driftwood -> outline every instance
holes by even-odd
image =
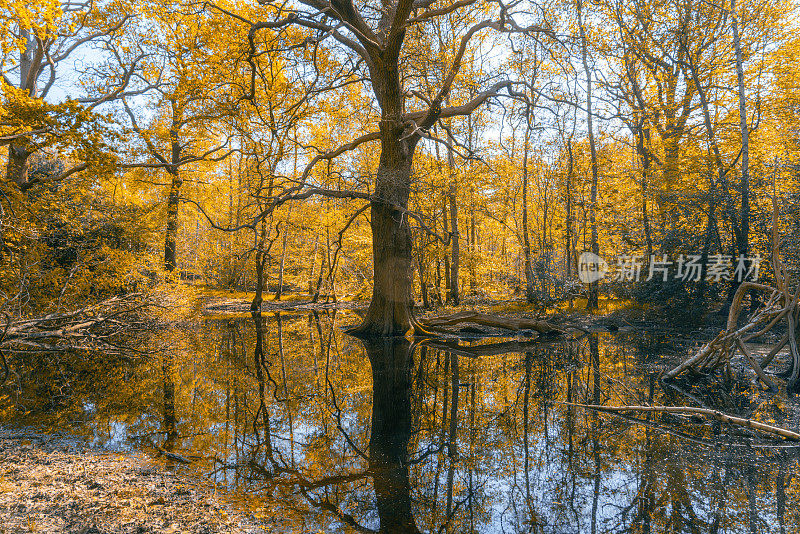
[[[611,413],[624,412],[649,412],[704,415],[718,421],[752,429],[779,436],[792,441],[800,441],[800,433],[795,432],[781,427],[770,425],[749,419],[733,416],[720,411],[706,408],[675,406],[610,406],[570,403],[565,402],[562,404]]]
[[[531,330],[541,334],[564,334],[563,330],[559,329],[547,322],[533,319],[513,317],[505,317],[480,313],[473,311],[463,311],[451,315],[431,318],[420,322],[426,327],[437,329],[441,327],[450,326],[466,323],[473,323],[485,326],[505,329],[516,332],[522,330]]]
[[[800,306],[798,300],[800,296],[800,283],[795,283],[789,278],[788,273],[779,256],[778,217],[778,202],[773,198],[772,260],[770,264],[775,278],[775,286],[749,282],[743,282],[736,291],[730,307],[726,329],[675,368],[664,374],[664,378],[674,378],[687,371],[698,373],[712,373],[722,368],[727,376],[731,376],[730,361],[737,350],[742,353],[761,381],[771,389],[775,389],[775,384],[766,375],[765,370],[779,352],[788,344],[791,357],[791,366],[789,374],[788,389],[794,392],[800,385],[800,353],[797,336],[800,331]],[[787,333],[759,364],[747,347],[746,342],[768,332],[783,321],[787,324]],[[743,327],[738,326],[744,296],[750,290],[763,292],[767,297],[764,305],[748,317],[747,323]]]

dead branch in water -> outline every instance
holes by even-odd
[[[6,323],[1,325],[0,350],[11,354],[29,352],[101,351],[112,354],[122,354],[129,351],[121,344],[124,337],[146,329],[150,326],[151,320],[146,313],[147,309],[156,306],[146,295],[138,293],[108,299],[97,304],[69,312],[49,314],[41,317],[13,320],[6,316]]]
[[[698,373],[712,373],[722,368],[727,376],[731,375],[730,360],[737,350],[741,352],[760,380],[769,388],[774,390],[777,386],[766,376],[765,369],[782,348],[788,344],[791,357],[791,364],[788,388],[792,392],[800,386],[800,353],[797,336],[800,331],[800,306],[798,302],[800,295],[800,283],[793,282],[789,277],[779,255],[779,213],[777,200],[773,198],[772,258],[770,263],[775,279],[775,285],[771,286],[752,282],[743,282],[736,291],[730,307],[726,329],[675,368],[664,374],[665,379],[674,378],[687,371]],[[746,346],[746,342],[766,333],[779,324],[782,320],[786,320],[788,332],[759,364]],[[737,327],[745,294],[750,290],[765,292],[768,296],[765,304],[749,316],[745,326]]]
[[[704,415],[718,421],[744,427],[779,436],[792,441],[800,441],[800,434],[784,428],[770,425],[749,419],[733,416],[714,409],[678,406],[607,406],[562,402],[561,404],[612,413],[623,412],[649,412]]]

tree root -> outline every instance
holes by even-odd
[[[771,390],[776,390],[776,385],[766,375],[765,370],[782,348],[788,344],[791,358],[787,390],[794,391],[800,387],[800,351],[797,338],[800,333],[800,302],[800,283],[792,283],[779,257],[778,216],[779,211],[776,199],[773,198],[773,211],[772,254],[771,265],[775,280],[774,286],[750,282],[743,282],[736,291],[729,311],[726,329],[675,368],[664,374],[663,378],[668,379],[674,378],[687,371],[698,373],[714,372],[722,368],[726,376],[730,375],[730,360],[737,350],[743,354],[746,360],[761,381]],[[760,364],[746,347],[746,342],[768,332],[783,320],[786,320],[788,332],[777,345],[772,348]],[[769,296],[765,304],[748,318],[747,323],[742,327],[737,326],[744,296],[750,289],[768,292]]]

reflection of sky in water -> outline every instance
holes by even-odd
[[[219,459],[193,467],[234,490],[255,495],[304,529],[339,532],[352,528],[379,529],[407,504],[420,531],[468,531],[473,524],[478,532],[591,532],[593,516],[598,532],[643,532],[648,521],[651,531],[710,531],[719,512],[722,532],[750,531],[751,521],[759,532],[780,532],[777,489],[780,483],[786,532],[798,531],[800,480],[786,475],[797,470],[797,449],[742,448],[742,442],[714,436],[709,425],[684,425],[680,430],[709,443],[704,445],[608,415],[572,409],[571,421],[563,401],[591,402],[595,395],[607,404],[692,403],[686,399],[670,399],[648,376],[664,354],[686,353],[673,334],[600,336],[595,358],[587,341],[527,346],[528,355],[516,353],[480,358],[460,356],[455,457],[448,456],[452,402],[452,370],[443,351],[428,347],[424,360],[418,352],[394,359],[405,368],[406,382],[394,382],[387,392],[372,391],[373,371],[363,345],[341,333],[328,315],[322,315],[319,328],[305,316],[283,317],[281,354],[275,317],[267,318],[263,389],[273,457],[267,455],[254,354],[255,332],[251,321],[206,321],[195,331],[169,338],[172,356],[147,361],[76,369],[76,378],[66,379],[62,369],[50,391],[44,376],[22,386],[29,414],[12,413],[15,422],[73,429],[94,444],[113,450],[151,449],[166,443],[165,423],[171,415],[176,420],[174,450],[178,453]],[[370,462],[370,439],[373,434],[373,395],[386,395],[381,416],[390,422],[378,439],[388,447],[388,463]],[[788,427],[797,418],[795,405],[780,396],[765,401],[754,413],[755,419],[781,418]],[[526,499],[524,398],[528,386],[527,445],[530,500]],[[740,397],[730,399],[729,410],[747,411],[747,403]],[[447,522],[448,487],[452,486],[453,517]],[[388,508],[375,502],[378,489],[388,495]],[[163,393],[174,388],[174,411]],[[410,432],[399,422],[405,417],[410,420]],[[599,361],[596,374],[588,362]],[[557,402],[545,408],[546,397]]]

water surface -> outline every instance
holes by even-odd
[[[767,398],[746,390],[705,396],[662,386],[656,378],[666,359],[685,353],[691,340],[674,332],[634,332],[590,335],[577,340],[488,339],[453,343],[394,341],[364,342],[343,334],[340,326],[357,321],[350,314],[321,312],[211,321],[156,334],[145,348],[153,353],[141,359],[97,361],[82,355],[27,355],[25,372],[5,394],[3,418],[14,423],[70,431],[110,449],[166,450],[197,461],[190,467],[174,466],[223,484],[257,514],[277,516],[285,532],[514,532],[571,533],[723,532],[800,532],[798,449],[738,434],[722,424],[643,413],[635,419],[599,413],[567,404],[709,404],[735,414],[797,428],[796,405],[780,395]]]

